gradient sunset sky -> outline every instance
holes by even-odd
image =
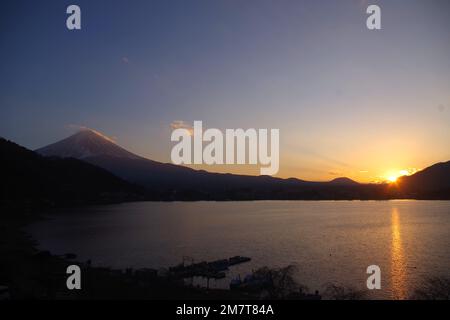
[[[280,177],[296,177],[309,180],[330,180],[343,175],[362,182],[382,181],[402,170],[420,169],[435,163],[450,160],[450,0],[366,1],[362,0],[322,1],[211,0],[157,1],[15,1],[2,2],[0,20],[0,135],[33,150],[61,139],[75,132],[78,126],[93,128],[115,139],[122,146],[131,151],[154,160],[170,162],[170,143],[171,123],[181,121],[189,124],[200,119],[208,128],[280,128]],[[371,31],[366,28],[367,4],[378,4],[382,10],[382,31]],[[66,6],[78,4],[82,11],[82,31],[66,30]],[[259,167],[202,167],[211,171],[259,174]]]

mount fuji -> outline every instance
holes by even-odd
[[[94,130],[88,129],[84,129],[65,139],[35,151],[44,156],[57,156],[63,158],[75,158],[80,160],[100,156],[108,156],[118,158],[138,159],[140,157],[124,149],[113,142],[113,140]]]
[[[131,182],[144,186],[157,198],[198,199],[224,199],[240,197],[247,198],[253,198],[256,191],[261,195],[271,192],[276,188],[299,185],[310,184],[300,179],[283,179],[266,176],[252,176],[212,173],[201,170],[197,170],[168,163],[162,163],[141,157],[126,150],[104,135],[94,130],[84,129],[69,137],[58,142],[36,150],[40,154],[47,157],[74,158],[93,164],[109,171],[119,177]]]

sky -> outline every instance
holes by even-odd
[[[402,172],[410,173],[438,162],[450,160],[450,2],[446,0],[403,0],[377,1],[355,0],[293,1],[241,0],[81,1],[34,1],[9,0],[2,2],[0,19],[0,135],[33,150],[69,136],[80,127],[93,128],[115,139],[118,144],[135,153],[159,161],[170,162],[171,140],[171,124],[183,122],[188,125],[199,119],[208,128],[275,128],[280,130],[280,169],[277,176],[323,181],[345,176],[363,182],[383,181]],[[80,5],[82,30],[70,31],[66,28],[66,7],[71,4]],[[368,30],[366,8],[370,3],[381,6],[382,30]],[[201,166],[208,171],[259,174],[259,166]]]

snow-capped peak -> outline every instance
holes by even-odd
[[[135,159],[140,157],[126,150],[119,146],[110,138],[95,130],[89,129],[84,129],[65,139],[37,150],[38,153],[45,156],[55,156],[65,158],[72,158],[83,159],[100,156],[107,156],[121,158],[128,158]]]

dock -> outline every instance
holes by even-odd
[[[251,261],[251,258],[242,256],[234,256],[227,259],[216,260],[211,262],[204,261],[199,263],[193,263],[189,265],[181,264],[177,266],[169,268],[169,272],[174,276],[179,278],[183,278],[202,277],[210,279],[218,279],[225,278],[226,276],[225,272],[232,266],[240,264]]]

